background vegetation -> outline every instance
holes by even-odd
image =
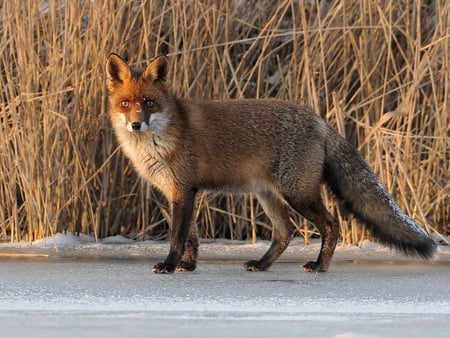
[[[62,0],[34,1],[8,0],[0,4],[0,240],[31,240],[63,231],[91,233],[97,238],[118,234],[136,238],[162,238],[167,236],[170,220],[166,203],[159,193],[137,177],[129,163],[119,150],[108,120],[104,69],[105,57],[115,51],[137,66],[143,66],[162,49],[168,51],[172,69],[168,80],[178,95],[207,98],[273,97],[294,101],[311,107],[358,147],[378,175],[406,212],[428,229],[446,235],[450,225],[450,94],[450,3],[445,0],[359,0],[353,1],[315,0],[141,1],[66,1]],[[197,217],[201,236],[239,238],[271,237],[271,226],[252,194],[236,195],[205,193],[199,199]],[[358,242],[367,235],[352,220],[342,221],[342,236],[345,242]],[[292,219],[298,226],[298,233],[306,238],[314,234],[314,228],[293,212]],[[326,198],[329,208],[335,210],[334,204]]]

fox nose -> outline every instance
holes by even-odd
[[[131,124],[132,130],[137,131],[141,129],[141,122],[132,122]]]

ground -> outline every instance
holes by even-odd
[[[440,246],[436,260],[431,263],[409,259],[373,243],[366,243],[361,247],[339,247],[328,273],[303,273],[300,265],[318,255],[318,244],[306,246],[299,240],[295,240],[278,262],[267,272],[245,272],[242,265],[245,260],[258,258],[270,244],[262,240],[255,245],[245,242],[219,241],[202,241],[199,266],[195,272],[158,275],[151,273],[151,266],[162,259],[168,251],[168,242],[133,242],[120,237],[111,238],[96,244],[91,238],[66,235],[58,235],[53,238],[29,244],[0,244],[0,326],[3,337],[117,337],[147,335],[158,337],[197,337],[202,336],[225,337],[302,337],[447,337],[450,329],[450,293],[448,289],[450,258],[448,247]]]

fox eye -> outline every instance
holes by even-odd
[[[144,99],[144,103],[145,107],[150,108],[154,106],[154,101],[150,99]]]
[[[129,108],[130,103],[129,100],[122,100],[121,102],[121,106],[124,108]]]

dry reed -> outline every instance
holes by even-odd
[[[166,203],[159,193],[137,177],[129,163],[118,149],[108,121],[104,81],[104,61],[109,52],[117,52],[137,66],[142,66],[162,49],[168,50],[172,69],[169,81],[175,92],[183,96],[209,98],[236,97],[273,97],[291,100],[311,107],[357,146],[402,207],[414,218],[428,229],[447,235],[450,224],[450,101],[450,4],[446,0],[412,1],[317,1],[295,0],[164,1],[29,1],[9,0],[0,5],[0,201],[0,238],[14,241],[35,239],[61,231],[91,233],[97,238],[118,234],[139,238],[161,238],[167,235],[170,218]],[[271,237],[272,227],[251,194],[238,195],[203,193],[198,200],[197,219],[202,236],[238,238]],[[345,242],[358,242],[367,235],[350,220],[342,220],[342,237]],[[293,212],[292,219],[298,226],[298,233],[306,238],[314,234],[313,228]],[[333,202],[327,199],[330,209],[335,210]]]

